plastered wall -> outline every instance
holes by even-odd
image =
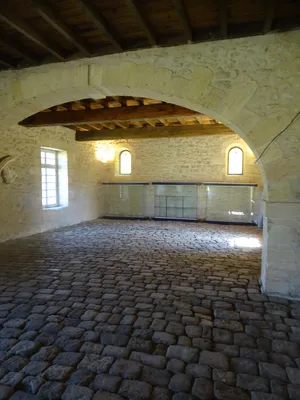
[[[18,174],[12,184],[4,184],[0,177],[0,242],[6,240],[31,234],[96,218],[100,215],[101,203],[101,187],[98,183],[101,165],[95,158],[95,143],[79,143],[74,141],[74,132],[68,129],[60,127],[54,128],[39,128],[27,129],[18,126],[14,126],[6,130],[1,130],[0,158],[9,155],[15,156],[15,161],[9,164],[10,172]],[[43,210],[41,200],[40,146],[49,147],[67,151],[68,157],[69,197],[69,203],[68,207],[56,210]]]

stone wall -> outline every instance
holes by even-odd
[[[2,129],[0,133],[1,141],[0,158],[11,154],[16,160],[9,165],[11,172],[18,174],[12,184],[5,184],[0,177],[0,242],[6,240],[31,234],[96,218],[100,215],[99,201],[101,200],[100,193],[101,187],[98,183],[101,169],[101,163],[95,159],[95,143],[79,143],[74,141],[74,132],[68,129],[59,127],[55,128],[42,128],[26,129],[18,126],[14,126],[6,130]],[[40,151],[41,146],[49,147],[66,151],[68,156],[69,198],[69,205],[65,208],[54,210],[43,210],[41,199],[41,184]]]
[[[300,31],[292,31],[245,38],[165,48],[159,48],[80,60],[0,73],[0,124],[4,129],[36,112],[57,104],[88,97],[101,98],[108,95],[139,96],[153,98],[179,105],[210,115],[227,125],[244,138],[257,156],[262,155],[259,161],[263,175],[265,210],[276,206],[282,218],[272,218],[272,213],[265,217],[262,285],[267,294],[299,297],[300,279],[300,259],[294,245],[299,243],[300,219],[300,127],[299,108],[300,94],[299,89],[300,67]],[[285,271],[286,265],[283,260],[272,256],[275,244],[280,245],[286,237],[285,248],[281,255],[290,260],[284,285],[274,285],[279,270]]]
[[[244,182],[261,184],[259,167],[254,164],[255,157],[245,142],[236,135],[226,136],[207,136],[190,138],[138,140],[118,141],[109,142],[115,147],[115,161],[107,164],[103,164],[95,159],[95,152],[98,142],[79,143],[74,141],[74,133],[70,130],[61,127],[53,128],[40,128],[28,129],[18,126],[14,126],[9,129],[1,131],[1,149],[0,158],[11,154],[16,160],[10,164],[10,170],[18,175],[13,183],[9,184],[0,183],[0,241],[6,240],[31,234],[96,218],[103,215],[102,205],[104,192],[100,181],[148,181],[187,181]],[[53,210],[43,210],[41,203],[40,147],[48,147],[67,151],[68,157],[69,197],[69,207]],[[244,151],[244,174],[240,176],[227,176],[227,154],[229,149],[234,146],[240,146]],[[119,153],[124,149],[129,149],[133,154],[132,176],[119,176]]]
[[[251,150],[247,145],[238,135],[222,136],[217,136],[205,136],[173,139],[169,138],[159,139],[125,140],[106,142],[104,144],[111,144],[115,149],[115,160],[105,166],[105,180],[113,182],[140,181],[150,182],[155,181],[207,182],[255,183],[261,186],[261,177],[259,167],[255,163],[255,157]],[[235,146],[242,148],[244,152],[244,171],[243,175],[227,175],[227,169],[228,151]],[[125,149],[131,150],[132,156],[132,174],[129,176],[119,174],[119,153]]]
[[[255,199],[259,200],[262,187],[260,170],[255,161],[255,156],[245,142],[237,135],[223,136],[207,136],[171,139],[171,138],[158,139],[128,140],[105,142],[115,148],[115,160],[104,165],[105,171],[103,177],[106,182],[118,183],[133,182],[205,182],[247,183],[257,184],[258,188],[255,192]],[[212,205],[205,186],[200,186],[197,197],[197,218],[202,219],[237,222],[252,222],[245,217],[245,210],[249,210],[249,204],[251,200],[250,188],[232,187],[212,187],[214,201]],[[104,188],[105,200],[103,214],[109,216],[141,216],[152,217],[157,214],[155,208],[154,188],[150,185],[144,186],[123,186],[114,185]],[[244,155],[244,168],[243,175],[227,175],[228,150],[236,146],[242,148]],[[132,175],[119,175],[119,155],[125,148],[132,152]],[[258,200],[255,204],[255,215],[252,219],[256,221],[260,212]],[[229,215],[230,211],[242,212],[244,215]],[[246,196],[240,194],[244,191],[248,192]],[[181,217],[174,213],[173,217]],[[128,194],[123,196],[123,192]]]

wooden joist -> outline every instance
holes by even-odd
[[[223,38],[227,38],[228,32],[228,15],[227,4],[227,0],[219,0],[219,11],[220,29],[220,36]]]
[[[141,7],[138,0],[125,0],[126,5],[129,7],[135,16],[140,25],[144,31],[151,46],[155,46],[157,43],[156,37],[154,32],[151,26],[147,16],[143,9]]]
[[[13,68],[16,66],[14,65],[10,62],[10,61],[3,58],[3,57],[1,58],[0,59],[0,64],[1,64],[8,68]]]
[[[176,10],[177,14],[179,18],[184,31],[184,35],[187,42],[189,42],[193,40],[193,36],[191,27],[189,21],[188,15],[186,11],[185,7],[183,3],[183,0],[173,0],[173,4]]]
[[[50,44],[47,39],[46,39],[26,22],[20,18],[17,14],[12,11],[5,5],[3,5],[0,11],[0,19],[8,24],[22,34],[37,44],[45,49],[61,61],[65,59],[61,52],[56,47],[54,44]]]
[[[212,135],[234,135],[234,132],[225,126],[218,124],[208,124],[210,125],[205,125],[169,127],[155,127],[132,128],[125,130],[121,129],[117,129],[109,131],[99,130],[84,132],[80,131],[76,131],[76,141],[94,141],[109,140],[132,139],[168,138],[201,136]]]
[[[65,24],[61,19],[51,8],[48,3],[44,0],[30,0],[31,5],[38,13],[41,17],[45,20],[56,30],[82,52],[85,56],[90,56],[91,54],[87,46],[82,39]]]
[[[123,47],[120,42],[116,34],[109,25],[97,9],[89,2],[85,0],[77,0],[78,3],[85,13],[91,20],[96,27],[100,30],[104,32],[106,36],[113,45],[117,51],[123,51]]]
[[[265,0],[265,17],[263,31],[264,34],[268,33],[272,28],[273,21],[275,12],[275,0]]]
[[[28,62],[31,63],[35,63],[38,61],[35,57],[31,55],[25,50],[21,48],[20,48],[18,44],[7,39],[4,40],[1,36],[0,39],[0,44],[5,47],[9,49],[13,54],[22,58]]]
[[[164,104],[155,104],[146,106],[122,107],[91,110],[48,112],[40,112],[20,122],[20,125],[29,127],[42,126],[79,125],[93,123],[111,123],[150,119],[157,119],[181,116],[181,117],[190,116],[199,116],[200,114],[192,110],[175,105],[163,103]]]

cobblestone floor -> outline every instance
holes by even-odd
[[[261,400],[300,399],[300,303],[265,296],[259,292],[258,278],[260,269],[261,248],[242,246],[255,245],[261,233],[254,227],[243,227],[165,222],[117,221],[100,220],[0,244],[0,399],[116,400],[120,399],[155,400],[217,399],[222,400]]]

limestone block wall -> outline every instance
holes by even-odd
[[[124,140],[105,142],[103,144],[111,144],[115,150],[115,158],[113,162],[108,163],[104,166],[105,170],[105,179],[110,182],[121,182],[144,181],[148,182],[157,181],[210,182],[255,183],[261,186],[262,184],[259,166],[255,162],[255,157],[248,145],[237,135],[223,136],[217,136],[205,136],[173,139],[169,138],[156,139]],[[244,171],[243,175],[227,175],[228,150],[236,146],[240,147],[244,153]],[[128,176],[119,174],[119,154],[127,148],[132,154],[132,174]]]
[[[155,186],[149,185],[144,186],[114,185],[115,183],[150,182],[205,182],[250,183],[259,185],[257,189],[247,187],[221,186],[199,186],[198,190],[196,211],[191,209],[189,216],[209,220],[250,222],[252,218],[251,212],[253,204],[254,221],[259,213],[258,203],[250,204],[251,200],[259,198],[262,187],[261,176],[259,168],[255,163],[255,156],[245,142],[237,135],[230,136],[210,136],[170,139],[151,139],[104,142],[114,147],[115,151],[115,157],[113,161],[105,165],[105,180],[114,184],[110,186],[105,185],[105,198],[104,215],[117,216],[144,216],[148,217],[159,216],[159,202],[165,202],[163,198],[155,198]],[[228,151],[235,146],[242,148],[244,155],[244,168],[243,175],[227,175]],[[119,155],[125,148],[132,152],[132,175],[119,175]],[[168,192],[169,214],[173,211],[171,202],[181,201],[172,197]],[[184,188],[179,186],[175,190],[172,185],[170,192],[174,189],[179,196],[178,190]],[[164,204],[160,204],[161,212],[164,213]],[[172,217],[179,217],[181,210],[178,210],[179,214]],[[161,186],[162,190],[169,189]],[[176,208],[174,203],[174,213]]]
[[[300,154],[300,122],[299,111],[300,93],[299,89],[300,73],[300,31],[295,31],[244,38],[165,48],[158,48],[62,63],[41,66],[22,70],[0,72],[0,126],[7,127],[34,113],[56,104],[87,97],[101,98],[108,95],[139,96],[154,98],[186,107],[210,115],[226,124],[245,139],[260,160],[264,182],[264,208],[277,206],[283,217],[274,219],[272,215],[266,216],[265,233],[262,282],[264,290],[271,294],[299,297],[300,279],[300,259],[294,250],[294,244],[299,244]],[[287,286],[273,285],[278,270],[285,270],[286,265],[281,258],[272,257],[275,242],[282,243],[282,239],[290,238],[281,254],[291,258],[286,276]],[[294,229],[295,217],[298,225]]]
[[[16,125],[8,129],[0,131],[1,142],[0,147],[0,158],[9,155],[15,156],[15,161],[9,165],[11,172],[17,174],[16,179],[10,184],[5,184],[0,177],[0,242],[18,237],[24,236],[59,227],[69,225],[96,218],[101,214],[101,185],[98,184],[102,166],[100,162],[95,159],[95,144],[90,142],[86,143],[79,143],[74,141],[74,132],[68,129],[60,127],[54,128],[42,128],[26,129]],[[66,151],[68,156],[69,202],[68,207],[54,210],[43,210],[41,197],[40,147],[48,147]]]

